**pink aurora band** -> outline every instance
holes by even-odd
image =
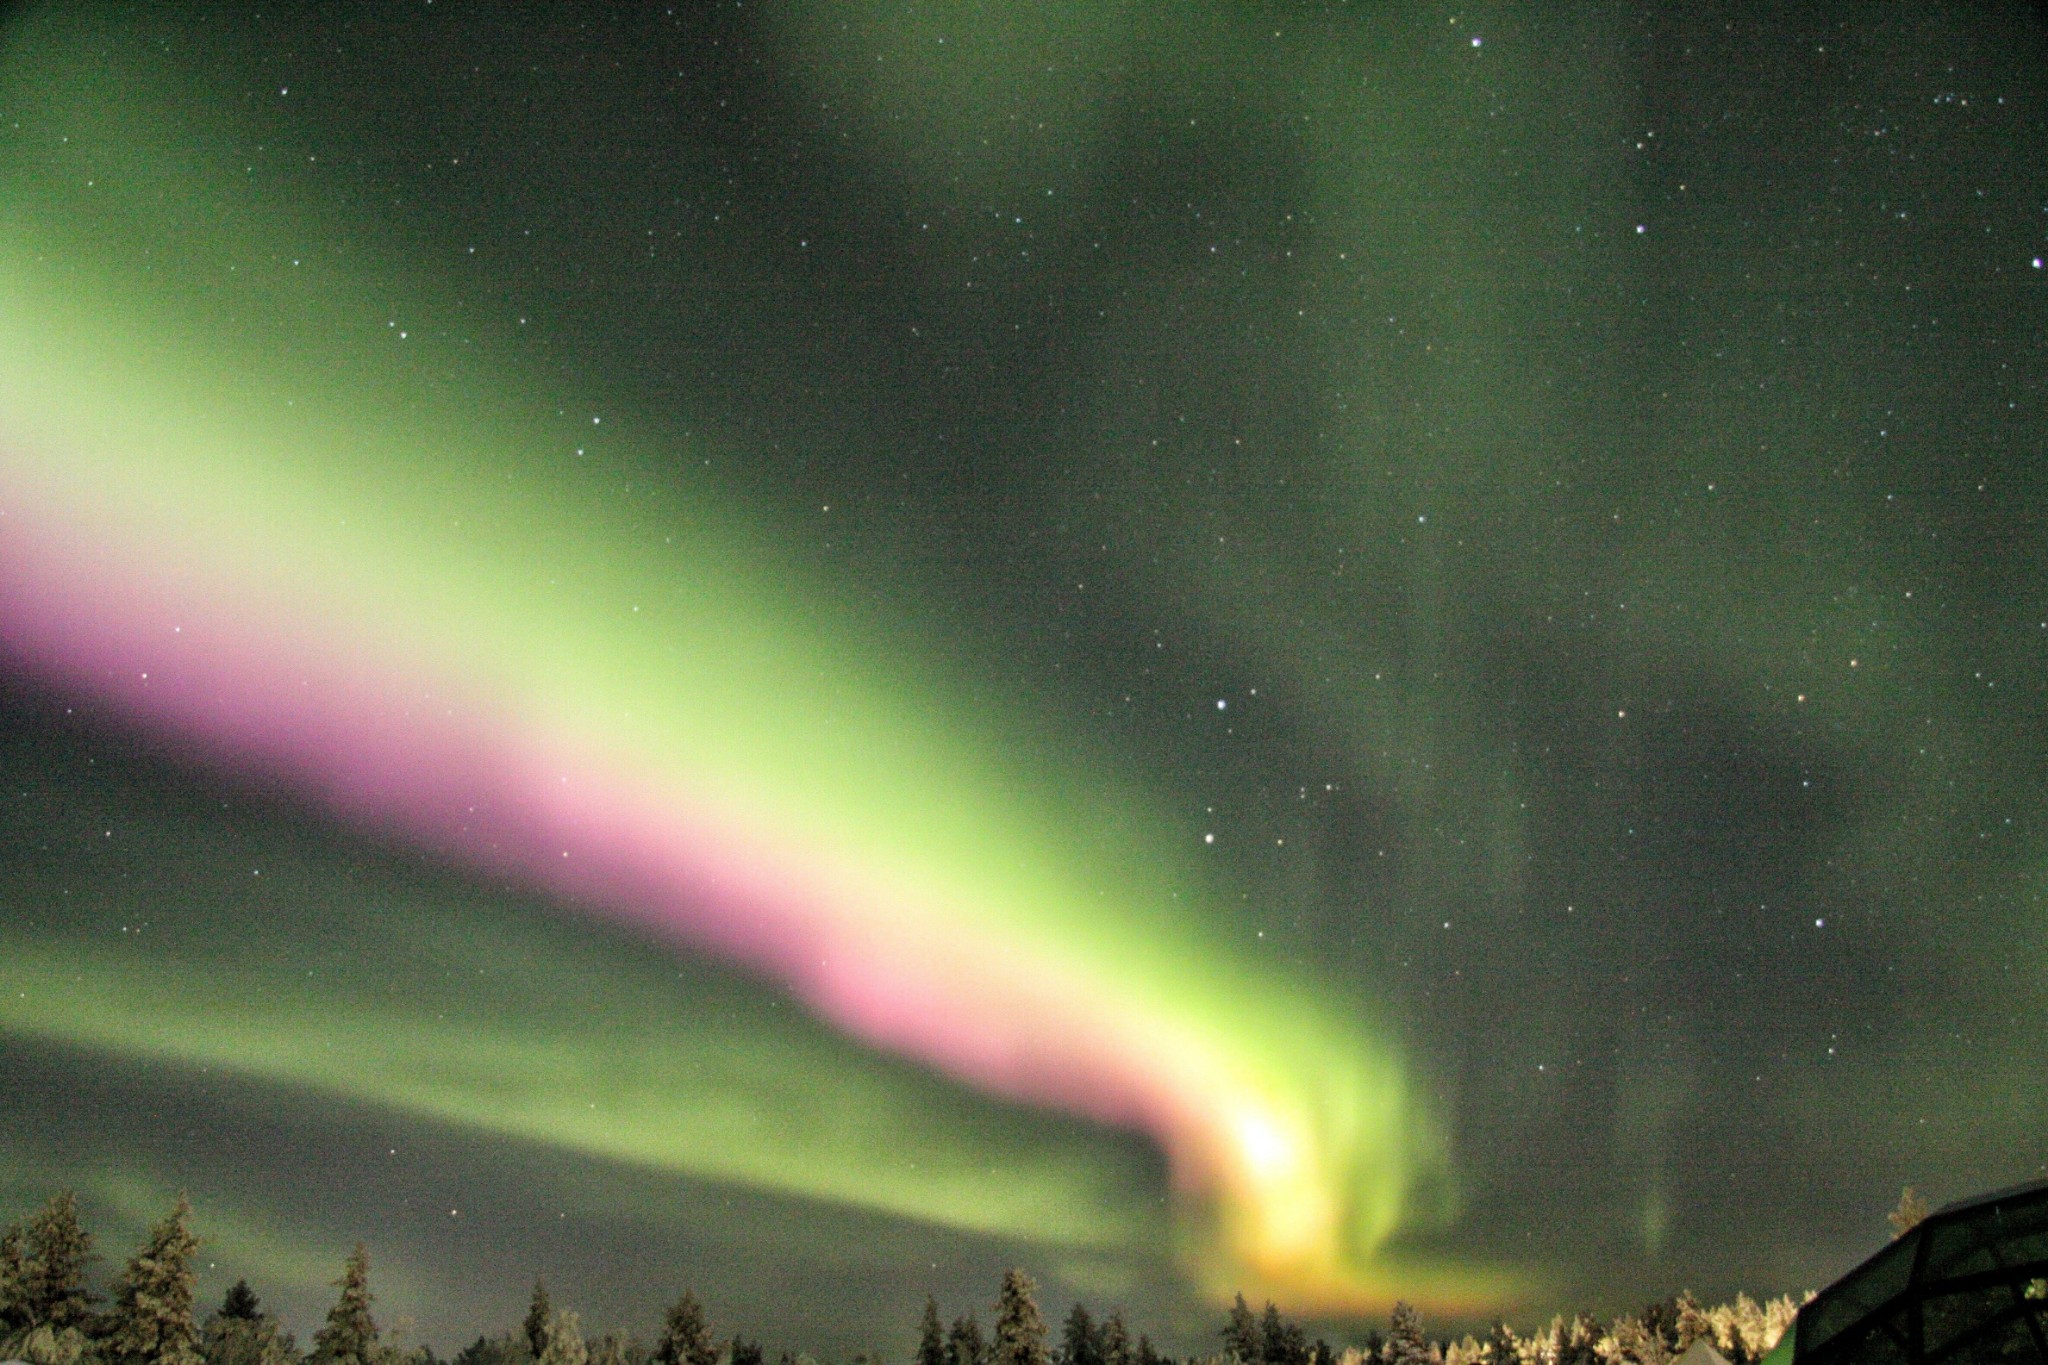
[[[376,614],[287,554],[256,556],[183,523],[178,507],[130,505],[17,448],[0,453],[0,648],[35,674],[95,696],[209,763],[290,787],[353,823],[435,849],[705,949],[779,981],[845,1032],[997,1094],[1147,1133],[1162,1145],[1181,1194],[1215,1218],[1229,1264],[1208,1268],[1212,1288],[1267,1289],[1303,1307],[1360,1308],[1389,1298],[1385,1276],[1360,1271],[1345,1224],[1353,1156],[1274,1096],[1250,1065],[1043,942],[1009,933],[891,867],[886,854],[828,845],[722,800],[649,755],[593,738],[522,690],[521,679],[470,666],[430,636],[431,611]]]

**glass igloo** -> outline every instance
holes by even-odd
[[[1946,1205],[1808,1302],[1771,1356],[1768,1365],[2048,1365],[2048,1180]]]

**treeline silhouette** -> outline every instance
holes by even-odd
[[[538,1281],[519,1328],[481,1337],[445,1361],[427,1345],[400,1346],[383,1338],[372,1315],[368,1251],[359,1243],[343,1263],[336,1302],[305,1352],[242,1280],[201,1320],[195,1302],[197,1240],[188,1229],[191,1208],[182,1195],[112,1281],[105,1298],[90,1289],[94,1241],[80,1222],[75,1194],[65,1190],[0,1235],[0,1359],[39,1365],[766,1365],[761,1344],[743,1335],[715,1337],[703,1305],[686,1289],[668,1309],[653,1343],[613,1330],[586,1336],[577,1312],[554,1306]],[[1100,1318],[1075,1303],[1054,1342],[1038,1305],[1036,1284],[1020,1269],[1003,1276],[986,1333],[972,1309],[945,1322],[935,1300],[927,1300],[911,1365],[1666,1365],[1703,1340],[1732,1365],[1754,1365],[1776,1343],[1798,1308],[1790,1297],[1705,1307],[1686,1293],[1604,1322],[1587,1313],[1558,1317],[1526,1337],[1498,1321],[1484,1337],[1432,1340],[1412,1305],[1396,1304],[1387,1328],[1340,1347],[1309,1336],[1271,1303],[1255,1314],[1240,1293],[1218,1333],[1219,1350],[1178,1359],[1161,1353],[1116,1310]],[[809,1354],[782,1352],[777,1365],[820,1365]],[[848,1365],[885,1365],[878,1355],[862,1353]]]

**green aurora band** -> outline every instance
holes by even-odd
[[[1148,1132],[1169,1154],[1200,1277],[1220,1293],[1243,1286],[1324,1311],[1362,1311],[1404,1293],[1467,1309],[1503,1292],[1498,1275],[1383,1261],[1418,1183],[1441,1171],[1439,1142],[1391,1045],[1277,974],[1233,959],[1204,931],[1199,905],[1217,890],[1142,796],[1044,737],[991,730],[981,701],[908,663],[917,648],[824,585],[763,574],[774,552],[704,486],[636,519],[563,471],[515,421],[528,380],[464,355],[464,326],[425,279],[293,253],[312,230],[257,192],[211,178],[186,150],[221,135],[135,75],[87,63],[74,38],[17,28],[0,87],[37,125],[5,169],[0,292],[8,645],[43,674],[97,694],[216,762],[285,780],[346,816],[709,947],[779,980],[848,1032],[1001,1095]],[[1088,1247],[1131,1236],[1086,1174],[970,1179],[986,1152],[911,1175],[867,1157],[931,1126],[872,1076],[838,1080],[833,1141],[758,1141],[752,1114],[686,1106],[661,1055],[622,1050],[602,1027],[538,1031],[531,1020],[391,1018],[337,1045],[337,1002],[318,993],[254,1000],[195,971],[140,1013],[159,971],[69,944],[12,953],[1,1017],[11,1029],[115,1052],[241,1070],[581,1150],[983,1230]],[[552,1096],[518,1084],[537,1068],[580,1080]],[[404,294],[402,326],[380,301]]]
[[[0,1023],[9,1046],[350,1105],[610,1173],[688,1177],[856,1226],[1028,1245],[1055,1267],[1172,1257],[1197,1289],[1342,1317],[1405,1295],[1437,1313],[1809,1286],[1861,1250],[1902,1182],[1958,1194],[2035,1175],[2048,1116],[2043,1083],[2048,462],[2041,459],[2044,81],[2038,10],[1473,7],[823,1],[523,29],[374,6],[362,20],[289,5],[239,32],[154,7],[24,6],[0,28],[0,649],[12,679],[161,755],[201,791],[275,796],[334,839],[430,861],[434,876],[344,874],[266,852],[261,897],[209,885],[241,847],[199,813],[50,797],[49,830],[12,816]],[[10,801],[77,777],[26,737],[0,736]],[[153,1178],[121,1176],[105,1202],[132,1210]]]

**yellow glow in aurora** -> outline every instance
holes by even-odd
[[[533,383],[516,360],[490,360],[421,272],[407,273],[405,336],[385,324],[398,274],[306,248],[326,231],[250,186],[199,171],[183,149],[206,142],[172,97],[96,68],[83,37],[44,23],[15,29],[0,90],[33,134],[10,139],[0,177],[0,631],[11,654],[57,685],[93,694],[222,767],[280,778],[344,816],[716,952],[784,984],[842,1030],[984,1090],[1147,1132],[1169,1155],[1195,1272],[1214,1293],[1274,1294],[1298,1310],[1367,1310],[1401,1295],[1456,1308],[1496,1301],[1505,1284],[1489,1274],[1390,1264],[1383,1252],[1443,1160],[1396,1047],[1287,974],[1232,956],[1191,908],[1212,893],[1182,834],[1093,762],[997,727],[893,626],[855,626],[830,587],[769,570],[774,547],[703,487],[666,496],[657,537],[548,452],[517,416]],[[418,1058],[243,1043],[217,1028],[162,1029],[124,1011],[113,967],[82,959],[52,964],[37,979],[73,1003],[1,1007],[8,1027],[122,1052],[208,1061],[523,1136],[975,1228],[991,1225],[971,1190],[862,1189],[819,1152],[706,1158],[681,1110],[628,1125],[577,1124],[516,1093],[517,1058],[471,1057],[430,1088],[417,1083]],[[1085,1230],[1034,1227],[1029,1209],[1004,1205],[1004,1231],[1083,1240]]]

